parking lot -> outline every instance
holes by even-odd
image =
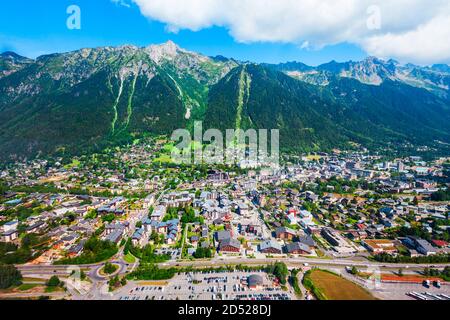
[[[179,275],[170,280],[164,286],[159,283],[154,285],[150,282],[138,282],[128,285],[115,297],[120,300],[174,300],[178,299],[183,300],[290,300],[293,298],[289,293],[284,291],[278,286],[274,285],[268,275],[263,272],[225,272],[221,273],[213,272],[208,273],[191,273]],[[247,282],[248,277],[254,274],[259,274],[264,280],[263,285],[253,289],[249,288]]]
[[[432,286],[426,287],[421,284],[411,284],[407,283],[403,284],[399,283],[382,283],[376,291],[380,297],[389,300],[426,300],[419,297],[424,296],[428,300],[449,300],[444,296],[450,296],[450,286],[446,285],[442,286],[442,288],[437,288]],[[418,293],[418,296],[413,293]],[[437,297],[433,297],[434,294]]]
[[[161,255],[169,255],[171,258],[171,260],[175,260],[179,258],[180,258],[181,253],[180,249],[166,249],[162,248],[164,249],[156,249],[155,252],[156,254]]]

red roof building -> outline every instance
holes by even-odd
[[[358,224],[356,225],[359,230],[365,230],[367,228],[365,224]]]
[[[447,247],[448,246],[448,242],[441,240],[433,240],[431,241],[434,246],[441,248]]]

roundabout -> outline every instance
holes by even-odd
[[[98,281],[105,281],[114,276],[125,273],[127,271],[127,267],[126,264],[119,262],[108,262],[98,266],[91,271],[90,277]],[[105,271],[105,268],[110,269]],[[105,272],[108,271],[110,272]]]

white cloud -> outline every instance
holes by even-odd
[[[450,15],[445,16],[439,16],[413,30],[403,33],[389,33],[382,35],[367,38],[364,42],[364,46],[368,52],[379,57],[396,57],[401,60],[407,61],[409,59],[413,59],[418,63],[426,64],[432,62],[446,62],[450,61]]]
[[[272,42],[293,43],[300,46],[307,43],[308,47],[315,48],[346,42],[357,44],[370,54],[385,57],[390,57],[417,63],[450,62],[450,5],[448,0],[284,0],[132,0],[140,9],[144,16],[167,24],[167,30],[174,32],[184,28],[195,31],[214,26],[225,27],[237,41],[246,43],[257,42]],[[373,6],[378,6],[380,14],[380,28],[368,28],[368,20],[373,18]]]

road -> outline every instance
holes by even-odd
[[[422,271],[426,267],[430,267],[442,269],[446,266],[450,266],[450,264],[385,264],[374,262],[357,260],[327,259],[301,258],[256,259],[237,257],[230,258],[217,258],[207,261],[203,260],[199,261],[192,260],[186,261],[170,261],[160,264],[161,267],[185,267],[189,266],[200,267],[208,267],[243,264],[246,265],[259,265],[277,262],[278,261],[286,263],[289,267],[297,267],[306,265],[320,267],[338,267],[355,266],[361,268],[372,268],[387,271],[397,271],[402,268],[405,271]],[[94,264],[75,266],[47,265],[18,265],[17,268],[25,275],[33,274],[54,275],[67,275],[68,269],[78,268],[91,270],[103,266],[104,262],[98,264]],[[121,261],[112,260],[111,262],[121,265],[123,274],[126,264]]]
[[[50,276],[54,275],[61,276],[69,276],[73,270],[80,269],[84,271],[88,274],[95,270],[103,267],[104,263],[97,263],[99,264],[77,265],[18,265],[16,266],[21,272],[24,277],[29,277],[32,275],[46,275]],[[110,262],[119,266],[119,274],[124,274],[128,269],[128,265],[120,260],[111,260]],[[104,280],[104,278],[101,279]]]
[[[54,292],[50,293],[44,292],[13,292],[9,293],[2,293],[1,296],[2,299],[35,299],[44,296],[48,297],[52,299],[62,299],[66,296],[66,292]]]
[[[450,264],[385,264],[367,261],[363,261],[335,259],[324,259],[302,258],[259,259],[255,259],[238,257],[231,258],[213,259],[209,261],[172,261],[161,264],[164,267],[186,266],[203,267],[207,267],[242,264],[245,265],[259,265],[277,262],[278,261],[283,262],[290,267],[300,267],[306,265],[318,267],[340,267],[344,268],[348,266],[355,266],[361,268],[369,268],[378,269],[386,271],[397,271],[401,268],[404,271],[408,270],[412,272],[417,271],[422,271],[426,267],[435,267],[442,270],[445,266],[450,266]]]

